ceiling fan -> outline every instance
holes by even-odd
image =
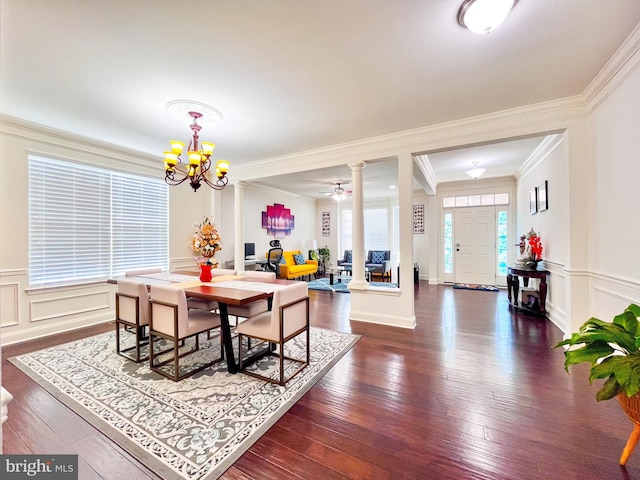
[[[330,196],[337,201],[340,201],[345,199],[352,194],[352,190],[345,190],[342,185],[345,184],[349,184],[345,181],[335,181],[330,184],[335,186],[333,191],[327,192],[320,192],[328,196]]]

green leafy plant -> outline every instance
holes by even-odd
[[[325,244],[325,246],[318,249],[318,254],[323,257],[325,263],[328,263],[330,260],[331,252],[330,254],[330,249]]]
[[[565,369],[568,373],[569,366],[581,363],[589,363],[591,367],[589,379],[590,383],[595,379],[608,378],[595,396],[598,401],[611,399],[623,391],[629,397],[640,392],[640,331],[638,319],[640,315],[640,306],[631,303],[623,313],[615,316],[612,322],[606,322],[593,317],[583,324],[577,333],[573,333],[572,337],[557,344],[556,348],[562,346],[570,346],[565,352]]]

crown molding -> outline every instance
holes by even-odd
[[[538,165],[557,147],[561,144],[564,139],[564,135],[559,133],[557,134],[553,134],[546,137],[523,163],[517,172],[517,178],[520,179],[524,177]]]
[[[356,161],[365,161],[396,157],[403,152],[411,152],[414,156],[428,151],[500,140],[549,133],[556,133],[566,128],[570,121],[584,117],[586,113],[586,104],[582,95],[574,96],[433,125],[336,145],[259,160],[249,165],[239,165],[234,168],[234,176],[240,179],[251,180],[263,177],[347,164]]]
[[[623,82],[640,67],[640,59],[634,60],[640,49],[640,23],[630,34],[585,89],[583,95],[589,113],[594,110],[613,93],[614,93]]]
[[[430,162],[427,154],[423,154],[414,156],[414,178],[415,176],[427,194],[434,195],[436,194],[437,181],[435,173]],[[416,175],[418,173],[421,175]],[[418,172],[416,172],[417,168]]]
[[[39,124],[34,123],[6,115],[0,113],[0,133],[29,140],[35,140],[41,143],[87,153],[106,158],[118,158],[129,162],[131,158],[163,166],[158,156],[154,156],[143,152],[68,132]]]

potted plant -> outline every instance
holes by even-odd
[[[558,343],[555,347],[566,346],[570,347],[565,351],[565,369],[580,363],[590,363],[589,382],[595,379],[608,378],[596,394],[596,400],[601,401],[617,397],[627,416],[635,423],[635,427],[628,440],[619,463],[624,465],[640,437],[640,330],[639,326],[640,306],[631,303],[622,313],[615,316],[612,322],[606,322],[592,317],[581,326],[578,332],[572,334],[570,338]]]
[[[325,244],[325,246],[318,249],[318,253],[322,258],[325,264],[329,264],[331,254],[329,248]]]

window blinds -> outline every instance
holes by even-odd
[[[122,273],[126,270],[148,266],[166,267],[168,262],[167,187],[161,181],[140,176],[125,175],[86,165],[31,155],[29,159],[29,287],[41,287],[97,281]]]

